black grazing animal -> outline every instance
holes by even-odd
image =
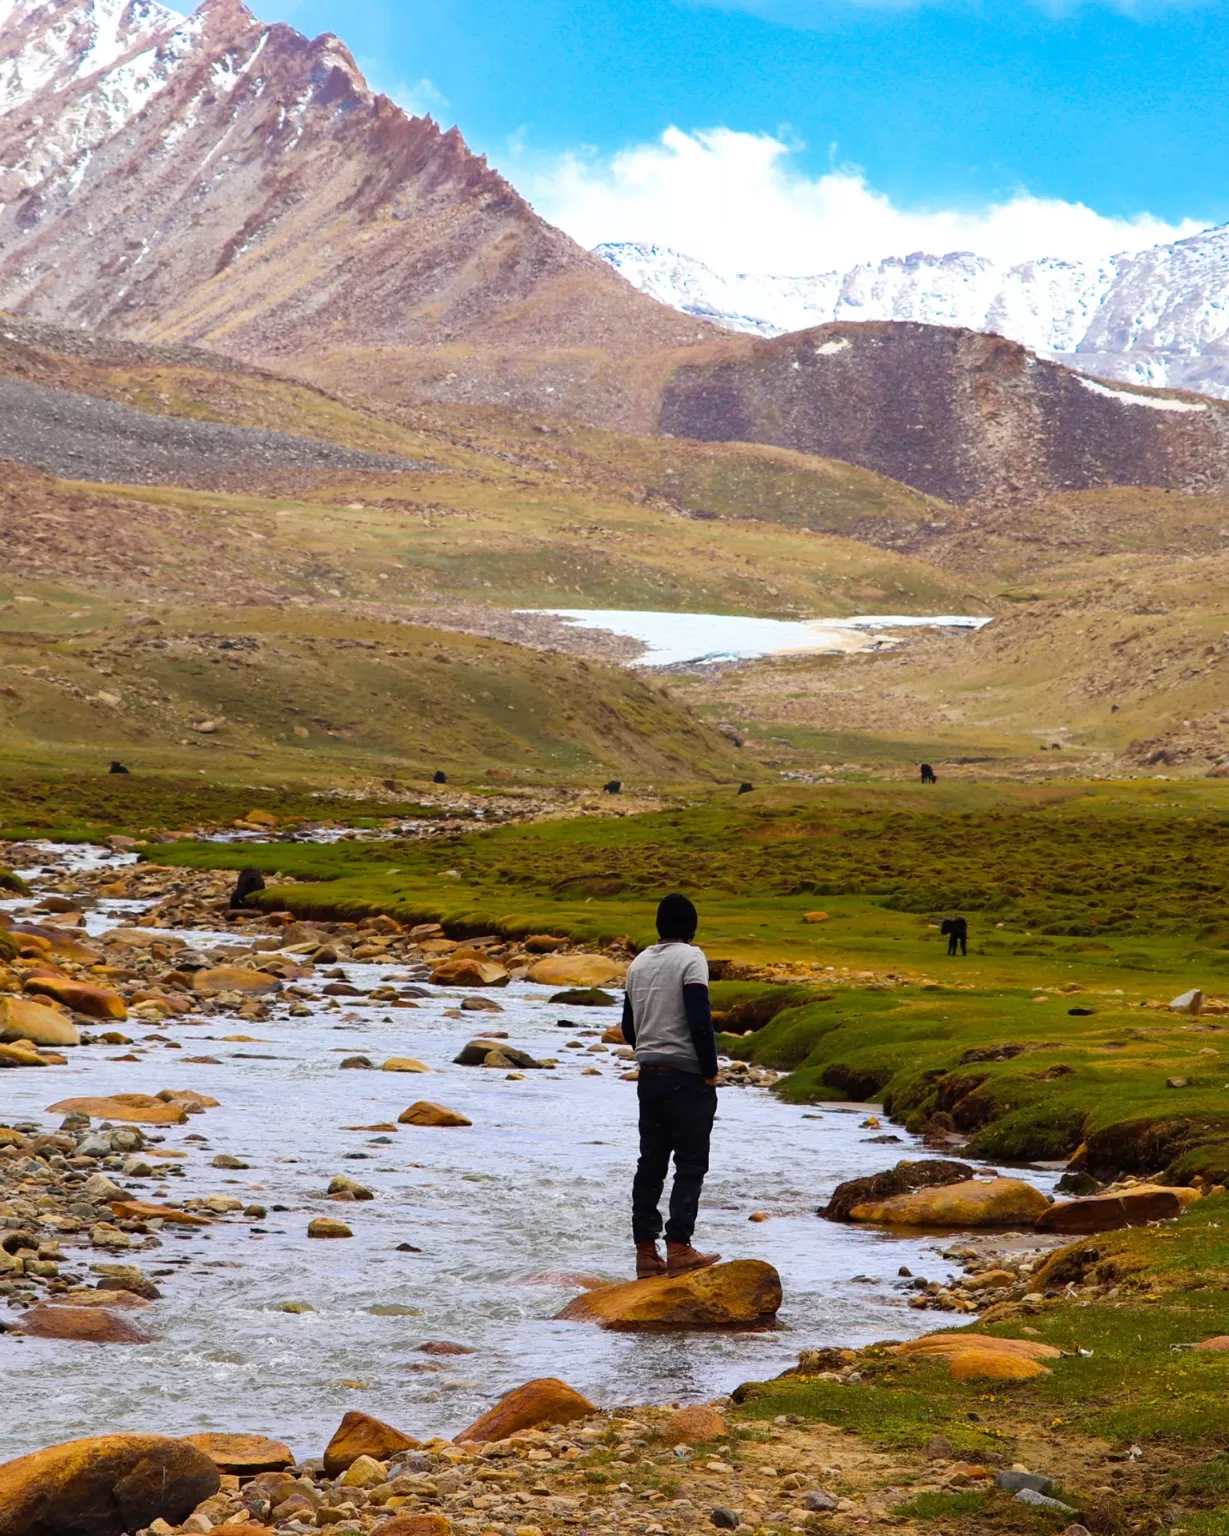
[[[613,780],[606,783],[603,787],[603,792],[612,795],[616,795],[621,793],[622,785],[621,781]]]
[[[229,905],[232,910],[245,908],[249,905],[248,897],[265,889],[265,882],[260,872],[256,868],[248,867],[241,870],[234,889],[230,898]]]
[[[937,777],[932,766],[928,763],[922,763],[920,776],[922,784],[933,784],[937,783]]]
[[[748,782],[744,782],[739,785],[738,794],[740,795],[748,793],[753,791],[754,785]]]
[[[114,775],[120,774],[126,775],[131,772],[125,765],[118,761],[112,761],[109,770],[109,774]]]
[[[442,771],[436,771],[433,776],[433,780],[432,782],[438,785],[447,783],[447,775]]]
[[[944,920],[941,926],[941,934],[949,938],[947,954],[953,956],[957,955],[957,946],[961,955],[967,955],[967,946],[968,926],[967,921],[963,916]]]

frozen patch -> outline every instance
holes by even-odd
[[[1089,378],[1077,376],[1076,381],[1079,385],[1090,392],[1130,405],[1171,412],[1205,412],[1208,408],[1207,404],[1167,398],[1145,396],[1114,389]]]
[[[832,356],[841,353],[850,348],[851,342],[846,338],[837,338],[823,343],[816,348],[816,356]]]

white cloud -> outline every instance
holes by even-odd
[[[894,255],[970,251],[1007,264],[1045,256],[1092,260],[1185,237],[1207,226],[1191,219],[1174,226],[1145,213],[1130,219],[1106,217],[1083,205],[1020,193],[977,209],[903,209],[869,185],[857,168],[835,169],[812,180],[790,161],[795,149],[776,137],[720,128],[688,133],[672,127],[657,142],[632,147],[607,159],[575,152],[546,163],[505,164],[504,168],[541,214],[588,248],[603,241],[638,241],[665,245],[702,260],[717,271],[807,275]]]

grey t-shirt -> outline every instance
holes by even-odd
[[[708,962],[701,948],[682,942],[666,942],[653,945],[634,958],[627,972],[626,987],[635,1028],[637,1062],[648,1065],[671,1065],[700,1074],[701,1070],[684,1005],[683,986],[709,984]]]

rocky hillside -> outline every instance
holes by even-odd
[[[1054,490],[1080,490],[1105,485],[1145,485],[1212,494],[1229,487],[1229,405],[1209,399],[1105,384],[1044,360],[1000,337],[923,324],[835,324],[770,340],[748,339],[711,349],[677,367],[663,391],[659,427],[680,437],[767,443],[853,462],[952,502],[1034,496]]]
[[[284,24],[264,26],[237,0],[208,0],[188,19],[150,0],[0,0],[0,306],[36,318],[139,338],[197,342],[241,357],[285,361],[322,350],[423,348],[586,349],[618,353],[685,344],[707,329],[641,296],[600,260],[548,225],[452,131],[443,133],[430,118],[414,118],[370,90],[343,44],[328,34],[311,41]]]

